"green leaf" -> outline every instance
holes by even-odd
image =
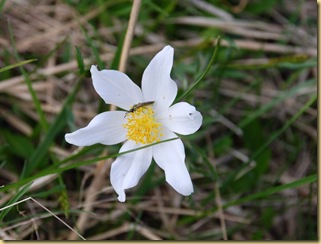
[[[34,194],[32,194],[32,197],[35,198],[44,198],[44,199],[53,195],[54,194],[60,194],[65,188],[65,186],[61,185],[57,185],[55,186],[49,188],[51,189],[46,189],[38,193]]]
[[[27,158],[33,153],[34,149],[34,147],[30,139],[30,138],[27,137],[22,135],[10,133],[10,131],[6,130],[1,130],[1,133],[4,137],[9,146],[10,151],[14,152],[14,154],[19,156],[23,158]]]
[[[85,38],[89,45],[97,63],[99,68],[101,69],[105,68],[105,65],[103,61],[101,60],[98,49],[95,44],[96,43],[92,40],[91,36],[88,35],[86,31],[80,23],[78,19],[79,26],[83,33],[85,37]]]
[[[244,169],[249,166],[249,164],[252,160],[256,160],[259,155],[277,138],[288,128],[301,116],[303,112],[307,110],[315,101],[317,99],[317,95],[316,94],[311,97],[311,98],[298,112],[285,123],[283,127],[276,131],[259,146],[256,151],[252,153],[247,161],[242,166],[238,168],[232,173],[228,176],[224,183],[222,187],[229,187],[230,184],[235,183],[235,179],[238,178],[238,174]],[[252,172],[250,170],[250,174],[245,174],[241,177],[247,176],[244,178],[251,179],[248,177],[254,177]]]
[[[283,191],[287,189],[292,189],[303,185],[312,183],[317,181],[318,175],[314,174],[289,183],[274,187],[269,188],[265,190],[239,199],[228,203],[223,206],[223,208],[227,208],[231,206],[238,205],[247,202],[263,198],[263,199],[268,197],[276,193]]]
[[[75,49],[76,47],[76,56],[79,72],[80,76],[81,75],[85,74],[85,66],[82,55],[78,47],[76,45]]]
[[[238,127],[243,127],[249,123],[263,114],[267,112],[278,104],[279,104],[290,97],[291,97],[299,93],[302,88],[313,86],[315,85],[316,81],[315,79],[310,79],[312,80],[307,80],[307,81],[294,87],[289,90],[280,92],[278,96],[277,96],[268,103],[263,106],[254,112],[251,113],[238,124]]]
[[[14,68],[19,67],[32,62],[37,61],[37,59],[31,59],[23,61],[13,64],[9,65],[8,65],[2,68],[0,68],[0,73]]]
[[[203,79],[209,71],[216,58],[217,54],[220,44],[220,36],[218,36],[214,51],[212,56],[205,70],[204,71],[195,83],[183,94],[180,97],[176,98],[174,103],[176,103],[181,100],[191,92]]]
[[[257,150],[253,153],[248,161],[249,162],[254,159],[264,151],[273,141],[277,138],[288,128],[301,116],[303,112],[304,112],[315,102],[317,98],[317,94],[314,94],[306,104],[293,116],[278,130],[273,133],[272,134]]]
[[[246,5],[245,11],[251,12],[252,13],[258,15],[263,12],[267,12],[275,6],[278,1],[279,0],[260,0],[258,1],[249,1],[249,4]]]
[[[1,17],[3,7],[4,7],[6,0],[2,0],[0,3],[0,15]]]
[[[117,49],[115,53],[114,57],[110,66],[110,70],[111,69],[117,70],[118,68],[120,63],[120,59],[122,51],[124,41],[126,33],[125,31],[121,36],[119,43],[117,47]]]
[[[22,66],[19,66],[22,74],[26,83],[33,102],[36,108],[37,114],[39,118],[40,123],[43,130],[46,131],[48,127],[48,124],[39,99],[38,99],[37,95],[32,86],[31,81],[29,77],[29,75]],[[15,58],[19,61],[20,59],[20,57],[17,51],[15,44],[13,32],[11,25],[10,27],[10,22],[8,22],[8,27],[10,36],[11,44],[12,44]]]
[[[262,143],[263,142],[267,140],[267,135],[264,134],[262,124],[260,120],[257,119],[252,121],[243,128],[243,132],[244,134],[243,136],[245,145],[250,151],[252,153],[256,152],[260,147]],[[255,168],[254,169],[256,176],[257,177],[258,177],[265,172],[268,166],[271,156],[271,151],[267,148],[265,148],[256,158],[257,164]]]

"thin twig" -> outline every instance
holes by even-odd
[[[22,200],[16,202],[12,204],[6,206],[0,209],[0,212],[6,209],[21,203],[31,199],[31,197],[27,197],[29,198],[26,198]]]
[[[2,211],[6,209],[19,204],[26,201],[31,200],[33,201],[49,213],[57,219],[62,223],[68,228],[76,234],[83,240],[87,240],[77,232],[65,222],[50,210],[43,205],[39,202],[33,198],[32,197],[28,197],[24,199],[16,202],[12,204],[6,206],[0,209],[0,211]]]
[[[31,196],[30,199],[40,206],[45,210],[51,214],[62,223],[68,228],[72,231],[83,240],[87,240],[84,237],[77,232],[70,226],[60,218],[47,208],[39,202],[34,199]]]

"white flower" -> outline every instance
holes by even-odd
[[[104,112],[95,116],[87,126],[65,136],[66,142],[79,146],[86,146],[98,143],[110,145],[126,141],[121,147],[120,152],[131,150],[155,142],[177,137],[175,133],[186,135],[196,132],[202,124],[202,115],[195,108],[186,102],[182,102],[172,105],[177,93],[177,86],[170,76],[173,61],[174,49],[170,46],[166,46],[151,61],[143,73],[141,90],[125,73],[114,70],[105,70],[99,71],[95,66],[91,66],[91,71],[94,88],[107,104],[113,104],[127,111],[112,111]],[[124,202],[126,198],[125,189],[131,188],[137,185],[139,180],[149,167],[153,158],[160,168],[164,169],[166,181],[180,194],[187,196],[193,192],[193,185],[185,164],[185,153],[183,143],[179,138],[119,156],[111,166],[111,183],[118,195],[118,200]]]

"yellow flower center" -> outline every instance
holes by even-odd
[[[123,127],[127,129],[127,133],[126,138],[135,142],[135,143],[148,144],[160,141],[161,136],[163,135],[161,132],[161,125],[155,118],[153,109],[149,106],[144,106],[138,108],[133,111],[126,114],[127,119],[127,123],[123,124]]]

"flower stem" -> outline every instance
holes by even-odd
[[[176,99],[174,103],[176,103],[182,99],[190,93],[203,79],[209,71],[216,58],[218,49],[220,45],[220,36],[218,36],[213,54],[208,65],[207,66],[205,70],[198,79],[186,92]]]

